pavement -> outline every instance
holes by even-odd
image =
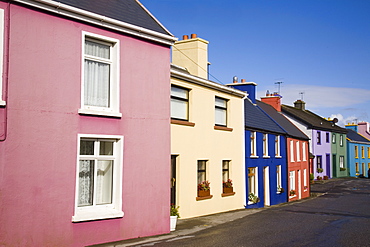
[[[323,194],[335,186],[335,182],[346,178],[336,178],[333,179],[317,181],[313,184],[311,184],[311,197],[291,202],[284,203],[263,208],[251,209],[241,209],[199,217],[184,219],[178,219],[176,227],[176,230],[166,234],[132,239],[96,245],[92,246],[99,247],[117,247],[148,246],[152,245],[156,242],[167,240],[177,240],[205,229],[228,222],[243,218],[249,215],[254,214],[273,207],[279,207],[293,203],[299,203],[306,200],[312,199]]]

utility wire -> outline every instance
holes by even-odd
[[[181,53],[191,61],[204,71],[210,76],[219,82],[219,83],[223,84],[225,83],[223,83],[210,73],[208,72],[210,71],[208,71],[203,68],[197,63],[189,57],[179,49],[177,47],[173,46],[171,46]]]

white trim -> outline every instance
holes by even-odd
[[[82,134],[78,134],[77,145],[76,173],[76,182],[75,197],[74,214],[72,217],[72,222],[88,221],[93,220],[98,220],[102,219],[123,217],[124,213],[122,210],[122,197],[123,159],[124,141],[124,137],[119,135],[110,135]],[[79,152],[80,148],[80,142],[82,138],[103,139],[111,140],[114,139],[116,140],[113,153],[114,154],[115,162],[113,168],[113,183],[112,202],[111,204],[88,206],[78,207],[79,169],[79,164],[80,156]]]
[[[118,117],[122,117],[122,113],[120,113],[120,55],[120,40],[113,38],[93,33],[82,31],[81,58],[81,107],[78,111],[79,114],[94,115],[107,116]],[[96,43],[100,41],[109,43],[110,47],[111,65],[111,69],[109,81],[109,107],[99,107],[87,105],[84,104],[84,75],[85,63],[84,63],[86,56],[84,53],[85,44],[85,40],[90,38],[96,40]]]
[[[27,5],[40,9],[48,11],[71,18],[84,21],[92,24],[126,33],[132,35],[161,43],[168,45],[172,45],[178,39],[173,36],[154,31],[141,27],[124,22],[120,21],[101,15],[97,14],[74,7],[55,1],[47,0],[14,0],[14,2],[18,2]]]
[[[172,77],[186,81],[190,82],[191,83],[220,91],[229,94],[234,95],[238,97],[246,97],[248,94],[242,91],[232,88],[225,86],[225,85],[210,81],[193,75],[176,70],[172,68],[171,69],[171,77]],[[175,66],[178,67],[180,66]]]

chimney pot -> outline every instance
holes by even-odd
[[[245,79],[241,79],[241,83],[245,83],[247,81]]]
[[[183,40],[187,40],[189,38],[188,35],[183,35]]]
[[[191,38],[193,39],[198,37],[197,36],[196,34],[191,34]]]

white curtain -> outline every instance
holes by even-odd
[[[79,165],[79,187],[78,202],[78,206],[85,206],[92,205],[93,201],[93,188],[94,180],[93,182],[94,174],[93,176],[94,170],[94,161],[92,160],[80,160]]]
[[[96,192],[96,204],[105,204],[112,203],[112,193],[113,171],[113,161],[98,161],[97,171]]]
[[[110,69],[109,58],[110,60],[110,46],[97,43],[90,41],[85,41],[85,54],[88,58],[85,57],[84,68],[84,104],[86,105],[102,107],[109,107]],[[107,64],[101,61],[94,61],[99,59],[107,60]]]

